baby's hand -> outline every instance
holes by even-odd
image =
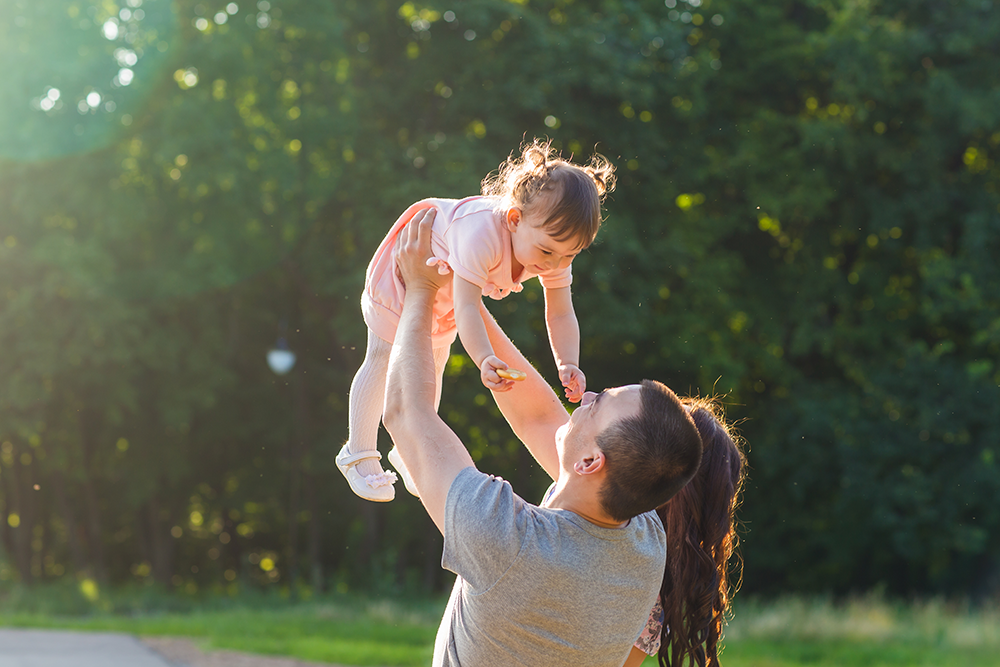
[[[514,384],[514,380],[504,379],[497,374],[496,370],[508,370],[508,365],[495,356],[491,355],[484,359],[480,367],[481,375],[481,379],[485,387],[496,392],[504,392],[510,390]]]
[[[563,364],[558,367],[559,377],[562,384],[565,388],[565,393],[566,397],[570,402],[575,403],[580,402],[583,394],[586,389],[586,379],[584,374],[577,366],[570,364]]]

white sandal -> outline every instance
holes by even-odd
[[[346,442],[335,459],[338,467],[348,481],[353,492],[364,499],[376,502],[388,502],[394,499],[395,494],[393,485],[397,478],[396,474],[392,472],[382,472],[372,475],[362,476],[354,467],[360,460],[371,459],[381,460],[382,456],[377,450],[364,451],[351,455]]]
[[[416,487],[396,447],[393,448],[388,455],[388,460],[395,469],[401,478],[407,491],[414,496],[419,497]]]

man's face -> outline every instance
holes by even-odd
[[[557,433],[556,440],[560,460],[572,465],[573,456],[580,448],[591,445],[600,433],[619,420],[638,415],[641,407],[641,386],[637,384],[608,389],[598,394],[591,392],[585,392],[580,405],[572,414],[569,422],[561,427]]]

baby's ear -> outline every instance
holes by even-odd
[[[517,207],[512,207],[507,210],[506,217],[506,222],[509,230],[514,231],[520,222],[522,217],[521,210]]]

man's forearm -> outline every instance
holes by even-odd
[[[386,384],[387,389],[385,411],[387,415],[412,411],[434,413],[435,375],[430,335],[435,292],[425,289],[408,290],[405,299],[405,305],[398,325],[390,361]]]
[[[525,371],[528,376],[526,380],[517,384],[510,392],[492,393],[499,408],[515,433],[546,472],[554,479],[559,475],[559,463],[555,445],[555,435],[558,428],[568,421],[569,416],[558,397],[537,371],[513,344],[489,313],[484,305],[481,309],[483,321],[493,347],[497,354],[514,368]]]
[[[445,508],[448,492],[455,478],[463,469],[474,465],[470,456],[456,435],[437,415],[434,407],[435,379],[431,339],[432,308],[435,292],[424,289],[412,289],[407,292],[390,359],[387,380],[385,411],[383,421],[416,485],[428,514],[442,533],[445,529]]]

